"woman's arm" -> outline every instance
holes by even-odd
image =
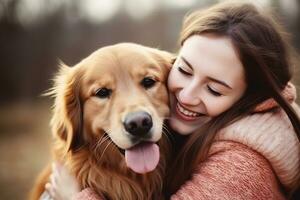
[[[95,191],[90,188],[86,188],[81,191],[78,183],[74,176],[62,165],[58,163],[54,163],[52,166],[52,173],[50,177],[50,182],[45,185],[46,190],[41,198],[41,200],[46,200],[48,196],[49,198],[55,200],[105,200],[104,196],[99,196]]]
[[[246,199],[253,199],[257,200],[270,199],[278,200],[281,199],[285,199],[280,190],[279,182],[277,180],[268,161],[260,154],[242,144],[229,141],[217,141],[212,146],[210,155],[206,161],[200,164],[196,173],[192,176],[191,180],[187,181],[171,198],[171,200],[184,200],[188,199],[192,200],[223,199],[221,200]]]

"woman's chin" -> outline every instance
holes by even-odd
[[[201,117],[198,119],[194,121],[184,121],[180,119],[175,115],[171,115],[169,122],[169,126],[180,135],[188,135],[194,132],[199,129],[202,125],[208,122],[211,118],[212,117],[205,116]]]
[[[173,119],[171,118],[169,122],[169,126],[175,131],[179,134],[184,135],[188,135],[192,133],[192,132],[196,130],[196,129],[190,126],[188,126],[185,124],[184,124],[180,121],[173,118]]]

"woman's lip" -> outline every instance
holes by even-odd
[[[177,100],[177,104],[179,105],[175,105],[178,107],[179,106],[190,112],[195,113],[202,115],[204,115],[202,113],[194,111],[188,109],[184,106]]]
[[[200,118],[202,116],[194,117],[185,115],[182,113],[180,111],[178,107],[178,105],[176,105],[175,108],[177,116],[182,119],[186,121],[194,121]]]

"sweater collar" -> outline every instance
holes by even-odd
[[[278,103],[272,98],[269,98],[256,106],[254,110],[254,113],[263,112],[268,111],[272,109],[277,108],[279,107]],[[295,101],[297,95],[296,93],[296,89],[294,85],[290,82],[288,82],[286,86],[282,91],[281,93],[284,98],[289,102],[291,103]]]

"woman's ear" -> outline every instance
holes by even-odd
[[[80,83],[81,73],[78,67],[69,67],[62,63],[61,62],[59,71],[56,76],[54,80],[54,87],[46,94],[53,96],[55,99],[53,109],[53,116],[51,120],[52,131],[54,135],[54,137],[58,137],[66,142],[65,148],[66,152],[70,150],[74,151],[84,144],[83,133],[83,114],[82,105],[80,97]]]

